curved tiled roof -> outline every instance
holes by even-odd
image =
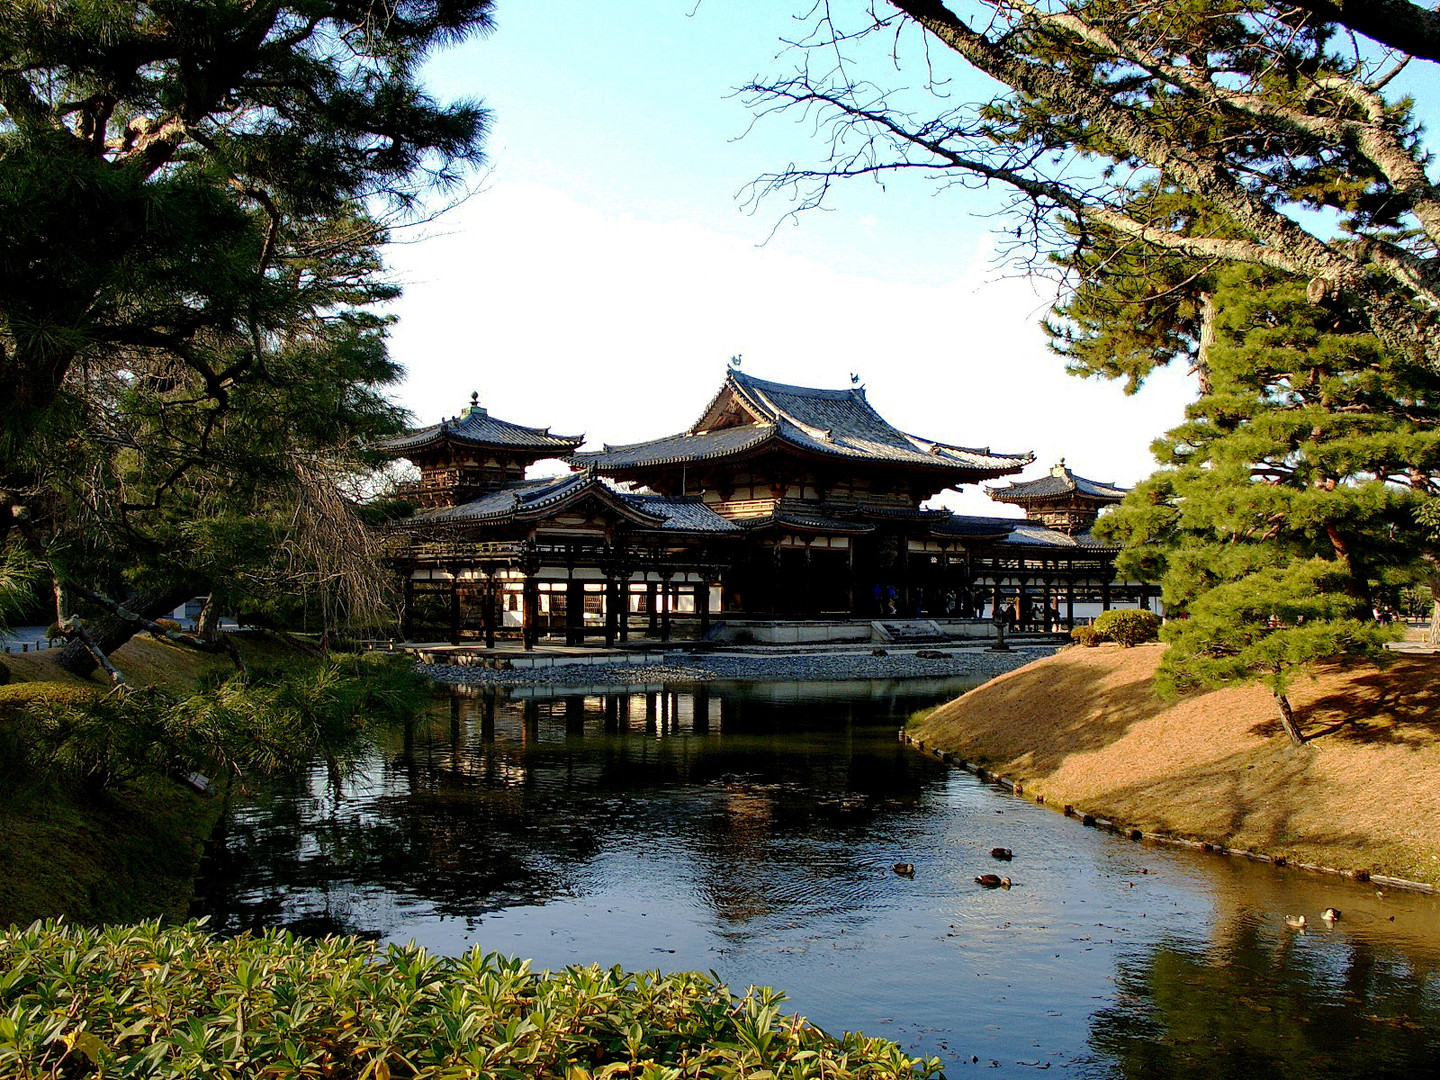
[[[755,530],[776,526],[806,531],[860,535],[875,531],[874,525],[863,522],[835,518],[819,514],[796,513],[792,511],[781,511],[757,517],[742,519],[746,530]]]
[[[1052,468],[1049,475],[1035,480],[1011,483],[1001,487],[985,488],[987,495],[997,501],[1013,503],[1026,503],[1078,494],[1095,501],[1107,503],[1117,502],[1124,498],[1127,489],[1077,476],[1066,467],[1063,460]]]
[[[618,468],[709,460],[728,457],[754,448],[778,435],[775,424],[753,424],[696,434],[686,432],[651,441],[618,446],[606,445],[603,450],[573,454],[567,460],[577,465],[593,464],[600,468]]]
[[[987,448],[968,448],[921,438],[895,429],[868,404],[863,388],[823,390],[761,380],[732,369],[700,420],[687,432],[660,439],[573,455],[572,461],[605,469],[622,469],[712,460],[748,452],[769,440],[818,456],[946,471],[963,471],[995,476],[1018,471],[1033,460],[1032,454],[995,454]],[[736,401],[754,421],[726,426],[706,427],[720,419],[722,402]]]
[[[1013,529],[1024,522],[1024,518],[1003,518],[953,514],[946,519],[938,520],[930,526],[932,534],[945,537],[959,537],[973,539],[1002,539],[1008,536]]]
[[[948,521],[938,522],[930,528],[933,535],[947,537],[958,537],[977,540],[986,539],[1007,545],[1115,550],[1117,546],[1100,541],[1088,531],[1072,535],[1026,518],[1000,518],[955,514]]]
[[[431,526],[496,524],[511,521],[543,518],[563,507],[588,495],[596,495],[639,524],[664,531],[739,534],[743,529],[693,498],[674,498],[620,491],[604,479],[584,472],[565,476],[527,480],[507,485],[464,504],[420,512],[396,524],[401,528],[419,529]]]
[[[640,509],[644,512],[664,519],[659,527],[666,531],[740,534],[744,530],[742,526],[731,520],[722,516],[695,497],[676,498],[652,494],[616,493],[627,503]]]
[[[572,453],[584,440],[584,436],[564,436],[551,434],[549,430],[518,425],[490,416],[485,408],[473,403],[458,416],[388,439],[379,445],[382,450],[399,456],[441,445],[445,440],[467,445],[541,454],[558,457]]]

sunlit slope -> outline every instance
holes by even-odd
[[[1440,658],[1403,655],[1388,667],[1325,668],[1296,681],[1290,695],[1308,742],[1293,747],[1281,733],[1270,693],[1259,685],[1208,692],[1167,703],[1154,696],[1150,682],[1165,646],[1153,645],[1124,649],[1109,645],[1091,649],[1072,647],[994,680],[935,711],[911,729],[914,736],[1023,783],[1026,797],[1042,796],[1056,810],[1065,804],[1133,827],[1346,869],[1365,869],[1428,882],[1440,881]]]

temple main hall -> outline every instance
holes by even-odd
[[[390,440],[384,450],[418,468],[420,478],[400,492],[416,509],[393,526],[393,561],[403,585],[402,633],[407,637],[483,640],[518,638],[528,649],[543,640],[614,645],[638,636],[704,638],[780,622],[922,621],[940,631],[998,617],[1016,631],[1059,632],[1109,606],[1149,606],[1155,587],[1115,580],[1115,549],[1090,533],[1100,510],[1124,497],[1123,489],[1077,476],[1061,462],[1039,478],[985,487],[990,498],[1024,508],[1025,517],[964,515],[924,505],[942,492],[1024,473],[1034,455],[957,445],[901,432],[869,405],[864,388],[818,389],[762,380],[732,367],[696,422],[677,435],[583,452],[584,435],[564,436],[492,417],[475,399],[456,416]],[[557,458],[571,468],[566,475],[526,478],[534,463]]]

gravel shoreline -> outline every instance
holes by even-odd
[[[510,669],[417,663],[416,670],[438,682],[450,685],[617,685],[664,682],[702,682],[730,680],[818,681],[963,676],[994,677],[1057,651],[1053,645],[1018,646],[1009,652],[994,652],[987,649],[957,647],[930,649],[894,651],[878,657],[869,652],[773,653],[664,653],[653,663],[605,666],[575,665]]]

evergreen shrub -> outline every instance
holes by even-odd
[[[836,1037],[781,1011],[782,993],[757,988],[738,998],[711,975],[640,973],[590,966],[536,975],[524,961],[473,950],[457,958],[437,957],[414,945],[380,947],[354,938],[307,940],[279,931],[228,939],[210,937],[196,923],[160,928],[158,923],[84,928],[51,921],[0,932],[0,1075],[21,1077],[101,1075],[170,1078],[204,1076],[377,1078],[382,1077],[497,1077],[542,1080],[675,1080],[679,1077],[762,1077],[920,1080],[940,1074],[939,1060],[910,1058],[893,1042],[852,1033]]]
[[[1070,635],[1072,643],[1092,648],[1098,646],[1104,639],[1098,630],[1092,625],[1079,625],[1071,628]]]
[[[102,694],[91,688],[40,682],[0,688],[0,716],[8,716],[25,765],[36,775],[94,793],[143,777],[196,771],[212,777],[227,772],[274,775],[292,772],[307,760],[321,756],[335,777],[344,774],[378,728],[411,721],[433,698],[433,687],[402,657],[378,654],[263,668],[207,685],[198,693],[181,698],[154,687],[120,686]]]
[[[1141,609],[1117,609],[1102,613],[1094,622],[1093,627],[1102,640],[1114,641],[1124,647],[1129,647],[1143,643],[1158,640],[1162,620],[1155,613]]]

